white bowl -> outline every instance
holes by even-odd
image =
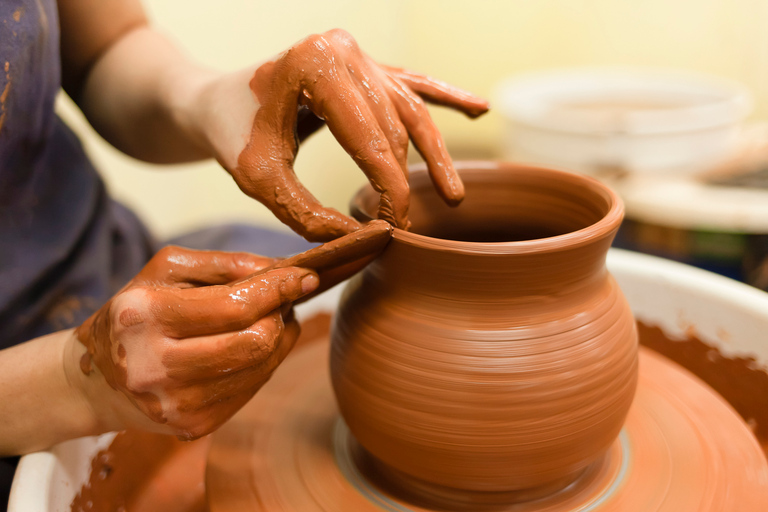
[[[504,155],[513,159],[563,167],[590,174],[598,174],[617,170],[641,173],[696,173],[713,165],[727,156],[737,140],[742,122],[751,109],[752,101],[749,92],[738,84],[713,77],[681,72],[635,69],[588,69],[543,72],[515,77],[502,83],[498,90],[497,106],[506,120],[503,143]]]
[[[608,257],[608,265],[627,297],[637,319],[647,324],[661,327],[669,337],[686,337],[689,327],[694,326],[698,338],[718,347],[725,356],[754,357],[759,365],[768,371],[768,294],[721,276],[685,265],[650,256],[612,249]],[[22,458],[14,479],[8,512],[68,512],[72,501],[89,475],[90,463],[94,455],[111,441],[113,433],[96,438],[84,438],[60,444],[47,451],[28,455]],[[306,317],[317,311],[333,309],[338,301],[340,286],[305,305],[298,315]],[[727,332],[727,340],[721,337]]]

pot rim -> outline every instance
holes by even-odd
[[[551,179],[564,180],[580,186],[605,199],[609,206],[606,214],[598,221],[581,229],[560,235],[544,238],[520,241],[498,242],[471,242],[436,238],[411,232],[395,227],[393,237],[395,241],[415,247],[454,253],[499,255],[510,254],[552,253],[583,246],[614,235],[624,218],[624,205],[617,193],[609,187],[596,179],[585,175],[549,167],[516,162],[473,160],[454,162],[454,167],[464,175],[475,172],[500,171],[507,172],[517,170],[536,171],[548,176],[542,182],[550,181]],[[350,202],[350,211],[355,218],[362,221],[369,221],[375,219],[363,207],[363,197],[376,193],[368,183],[356,193]],[[427,174],[426,163],[419,163],[408,167],[412,175]]]

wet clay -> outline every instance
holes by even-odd
[[[431,187],[425,171],[411,173],[411,233],[398,229],[384,253],[350,283],[341,302],[332,332],[331,375],[341,414],[356,440],[398,479],[443,493],[445,488],[479,492],[506,492],[506,501],[547,495],[571,483],[608,450],[618,435],[633,398],[637,376],[637,335],[631,311],[619,288],[604,266],[606,255],[624,212],[617,195],[592,178],[540,168],[494,163],[456,163],[468,194],[459,208],[446,207]],[[361,220],[374,216],[376,196],[370,187],[355,198],[352,212]]]
[[[275,269],[291,267],[298,267],[311,269],[317,272],[320,278],[320,285],[312,294],[302,297],[298,302],[302,302],[324,291],[349,278],[375,259],[384,249],[392,237],[393,229],[388,222],[381,220],[372,220],[366,224],[359,230],[303,252],[277,261],[242,280],[242,282]]]
[[[349,443],[345,468],[355,470],[341,475],[337,458],[322,450],[331,450],[338,427],[338,415],[326,371],[330,314],[318,314],[301,323],[302,332],[293,351],[274,378],[241,413],[214,435],[208,472],[208,486],[214,511],[233,512],[259,510],[262,492],[274,492],[283,478],[280,473],[303,470],[304,479],[290,478],[293,489],[285,491],[290,500],[310,492],[309,485],[325,485],[321,498],[343,488],[339,499],[349,499],[341,509],[319,508],[321,504],[313,503],[300,510],[371,510],[371,499],[364,499],[363,491],[380,502],[395,494],[405,503],[423,503],[424,498],[392,485],[379,471],[380,467],[347,435],[342,441]],[[112,512],[124,506],[126,511],[159,512],[202,512],[208,510],[201,499],[204,475],[200,469],[206,464],[208,437],[192,443],[181,443],[172,437],[129,431],[119,435],[108,449],[94,457],[90,479],[83,487],[71,507],[72,511]],[[560,502],[560,510],[568,510],[578,496],[599,496],[615,482],[622,468],[622,440],[612,444],[606,457],[589,467],[573,487],[545,501],[549,505],[536,508],[519,503],[514,510],[556,510],[554,503]],[[661,371],[668,371],[674,366],[656,358],[651,369],[641,362],[653,356],[647,351],[641,354],[640,388],[627,420],[627,431],[642,434],[642,429],[632,425],[641,421],[652,410],[643,382],[655,383],[655,394],[664,394],[667,381],[654,377]],[[681,342],[668,339],[659,329],[639,323],[640,343],[645,346],[661,346]],[[707,396],[704,411],[712,401],[716,408],[709,412],[720,422],[734,413],[723,409],[720,401]],[[318,343],[320,354],[309,354],[299,370],[291,361],[295,356]],[[324,388],[323,400],[303,406],[307,391]],[[691,472],[691,465],[671,468],[665,459],[664,470],[655,473],[669,479],[673,471]],[[742,444],[745,428],[741,424],[721,449],[728,450],[734,438]],[[285,453],[298,453],[317,459],[300,463],[287,457]],[[293,412],[295,424],[290,432],[285,431],[287,408]],[[296,446],[312,442],[322,447],[311,452]],[[289,501],[271,510],[293,510]],[[743,371],[731,375],[734,383],[742,382]],[[768,398],[768,391],[755,392],[758,401]],[[718,474],[713,481],[726,484],[728,478]],[[320,476],[312,477],[313,465],[329,465],[316,470]],[[160,488],[166,488],[161,500],[153,501]],[[272,403],[276,410],[267,409],[257,400]],[[267,448],[279,438],[278,451]],[[185,461],[181,468],[170,460]],[[146,508],[133,507],[138,502],[144,503]],[[676,394],[677,388],[665,392]],[[324,419],[318,422],[315,413]],[[254,468],[265,474],[253,473]]]
[[[182,442],[171,436],[129,430],[118,434],[108,448],[99,452],[92,461],[89,480],[82,487],[69,508],[73,512],[209,512],[205,492],[204,472],[211,437],[206,437],[193,442]],[[301,333],[294,349],[295,353],[319,340],[326,340],[330,327],[330,315],[321,312],[302,322]]]
[[[313,271],[293,267],[277,269],[234,285],[230,284],[275,261],[250,254],[191,250],[169,246],[160,251],[129,284],[76,330],[77,337],[87,350],[81,360],[81,368],[86,375],[91,374],[93,362],[110,386],[123,395],[114,399],[107,419],[113,421],[113,409],[123,415],[110,427],[117,429],[130,425],[152,430],[164,426],[161,432],[191,439],[207,434],[225,421],[256,392],[290,351],[299,330],[289,306],[300,297],[314,290],[319,282]]]
[[[171,436],[135,431],[125,431],[118,434],[108,448],[99,452],[92,461],[89,481],[83,485],[70,507],[71,512],[208,512],[205,493],[204,476],[206,455],[210,444],[210,438],[206,437],[193,442],[182,442]]]
[[[300,140],[325,123],[337,140],[365,173],[373,187],[379,194],[377,216],[401,228],[407,227],[409,199],[406,162],[409,137],[428,165],[436,187],[446,203],[457,205],[464,196],[463,186],[455,171],[441,136],[424,105],[424,100],[451,107],[474,118],[488,110],[488,102],[447,84],[416,73],[379,65],[362,52],[353,38],[343,30],[333,30],[303,40],[272,61],[265,63],[255,71],[250,87],[259,105],[248,143],[238,158],[236,168],[229,170],[242,190],[268,207],[280,220],[309,240],[327,241],[359,228],[356,221],[331,208],[324,208],[297,179],[293,167]]]
[[[185,439],[192,439],[208,433],[225,421],[259,389],[290,350],[298,332],[291,308],[296,301],[334,285],[360,270],[381,252],[390,240],[393,228],[385,220],[374,220],[355,232],[300,254],[279,260],[246,254],[200,251],[171,247],[159,252],[133,280],[76,331],[77,338],[87,349],[81,360],[81,370],[89,376],[94,362],[112,388],[120,392],[153,422],[168,426],[166,433],[174,433]],[[115,429],[137,425],[129,422],[111,426]],[[321,289],[315,271],[321,273]]]
[[[682,339],[669,339],[660,328],[638,323],[641,343],[674,361],[694,373],[727,400],[746,421],[757,437],[767,455],[768,453],[768,374],[756,362],[753,358],[727,357],[721,354],[717,348],[693,336]]]
[[[327,372],[328,344],[314,343],[290,357],[254,399],[214,435],[209,455],[206,481],[211,512],[250,512],[258,509],[271,512],[405,511],[520,512],[560,512],[578,510],[610,512],[719,512],[727,510],[765,510],[768,505],[768,464],[745,423],[723,399],[689,372],[646,348],[640,349],[638,390],[623,431],[603,456],[587,467],[573,485],[539,500],[503,505],[504,493],[462,493],[454,488],[442,496],[413,486],[404,489],[388,481],[360,448],[340,418]]]

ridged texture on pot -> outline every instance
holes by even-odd
[[[545,238],[510,242],[459,242],[398,231],[383,255],[347,286],[332,332],[331,376],[340,411],[354,436],[370,453],[392,469],[425,484],[477,491],[506,491],[564,486],[606,451],[619,432],[633,398],[637,379],[637,336],[631,311],[616,283],[605,269],[605,256],[624,212],[617,197],[594,180],[557,171],[505,164],[459,164],[468,197],[457,210],[441,209],[423,173],[412,173],[412,219],[415,232],[463,237],[470,233],[491,239],[537,232],[553,235]],[[371,190],[360,193],[352,207],[358,217],[365,218],[367,203],[376,204]]]

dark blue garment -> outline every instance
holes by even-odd
[[[54,100],[60,88],[59,27],[56,6],[54,0],[1,0],[0,5],[0,349],[55,331],[79,325],[136,274],[159,247],[133,213],[110,199],[100,178],[86,157],[77,138],[54,113]],[[247,251],[273,256],[292,254],[307,249],[311,245],[297,236],[246,226],[229,226],[197,232],[172,241],[192,248]],[[15,459],[0,460],[0,511],[6,508]]]
[[[0,349],[51,332],[79,324],[142,267],[154,248],[149,236],[135,216],[109,199],[98,175],[86,157],[77,138],[54,113],[54,100],[60,88],[59,33],[56,6],[54,0],[3,0],[0,4],[0,62],[4,71],[0,76],[0,114],[2,121],[0,128]]]

